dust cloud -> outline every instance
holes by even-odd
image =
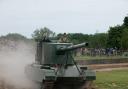
[[[13,41],[7,40],[1,41],[0,39],[0,89],[34,89],[36,87],[35,83],[29,80],[28,79],[25,74],[24,69],[26,65],[31,63],[34,62],[35,54],[35,47],[33,43],[32,44],[28,42],[22,41]]]

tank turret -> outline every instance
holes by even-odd
[[[72,45],[72,43],[55,43],[43,41],[38,41],[37,44],[37,48],[36,57],[35,59],[36,63],[41,64],[49,65],[52,64],[50,65],[55,64],[64,64],[66,62],[68,64],[73,64],[72,59],[73,61],[72,51],[76,49],[84,47],[88,45],[89,44],[85,42],[85,43],[78,44],[76,45]]]

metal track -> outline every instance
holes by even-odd
[[[53,89],[54,85],[54,82],[52,81],[44,81],[42,87],[41,85],[41,89]]]
[[[81,86],[77,86],[77,84],[73,86],[72,83],[70,86],[70,84],[67,86],[62,84],[64,83],[62,81],[61,84],[54,84],[54,81],[44,81],[42,84],[41,89],[95,89],[92,84],[94,83],[91,81],[87,81]],[[55,86],[56,86],[56,87],[55,88]]]
[[[94,89],[92,85],[93,83],[93,81],[86,81],[82,87],[80,88],[83,89]]]

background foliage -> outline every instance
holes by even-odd
[[[75,33],[68,33],[67,36],[70,42],[74,43],[75,44],[83,42],[89,42],[90,45],[88,46],[91,48],[116,48],[126,50],[128,49],[128,16],[126,16],[123,21],[123,24],[114,26],[109,28],[108,32],[106,33],[99,33],[91,34]],[[57,40],[64,34],[62,33],[56,35],[55,32],[51,31],[49,28],[45,27],[43,28],[37,29],[33,32],[32,37],[32,39],[41,39],[45,36],[52,38],[53,40]],[[21,39],[23,40],[27,40],[29,39],[24,36],[20,34],[16,33],[10,33],[5,36],[1,36],[0,39],[4,38],[9,39],[17,40]]]

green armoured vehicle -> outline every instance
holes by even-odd
[[[75,45],[72,45],[72,43],[55,43],[48,40],[41,40],[37,42],[37,49],[36,54],[35,63],[31,64],[27,66],[26,65],[25,71],[28,77],[29,78],[34,81],[40,84],[40,88],[43,89],[92,89],[91,87],[92,81],[96,79],[96,76],[94,71],[90,70],[86,67],[78,66],[74,60],[73,55],[73,50],[84,47],[88,45],[88,43],[83,43]]]

